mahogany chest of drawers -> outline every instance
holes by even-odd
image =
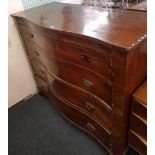
[[[133,95],[132,106],[130,121],[129,136],[128,140],[128,144],[140,153],[140,154],[145,155],[147,154],[147,81],[145,81],[136,91]]]
[[[86,6],[75,5],[59,3],[52,3],[46,5],[17,13],[12,15],[17,26],[30,61],[39,91],[45,94],[51,99],[55,101],[55,105],[63,116],[68,120],[91,135],[102,144],[109,154],[122,155],[127,149],[127,142],[129,107],[130,99],[133,92],[146,77],[146,13],[126,10],[121,10],[97,8]]]

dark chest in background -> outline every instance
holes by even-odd
[[[130,119],[129,136],[128,140],[128,144],[136,150],[141,154],[147,154],[147,81],[145,81],[136,91],[133,95],[132,104],[131,114]]]
[[[68,4],[52,3],[47,5],[35,8],[14,14],[13,16],[18,28],[29,59],[31,64],[35,79],[39,90],[50,98],[55,101],[56,106],[62,115],[74,124],[90,134],[99,141],[110,154],[120,155],[126,152],[127,146],[127,137],[129,110],[131,94],[146,78],[146,22],[146,13],[142,12],[122,10],[95,8]]]

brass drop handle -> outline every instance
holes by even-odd
[[[34,50],[35,55],[39,56],[39,52],[36,50]]]
[[[94,105],[92,103],[88,102],[87,102],[86,101],[85,106],[87,109],[88,110],[93,112],[95,109]]]
[[[91,62],[92,61],[90,57],[85,54],[84,54],[80,56],[81,60],[88,62]]]
[[[90,88],[90,87],[94,86],[94,83],[90,81],[87,79],[83,79],[83,84],[88,87]]]
[[[95,131],[96,129],[91,123],[87,123],[87,128],[91,131]]]

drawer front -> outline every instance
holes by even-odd
[[[111,60],[109,57],[98,52],[93,51],[89,49],[83,48],[77,47],[79,46],[74,46],[68,43],[69,44],[55,42],[56,51],[55,56],[62,59],[79,65],[90,69],[99,74],[109,81],[111,81],[111,65]],[[51,54],[51,50],[50,53],[48,54]]]
[[[134,131],[135,133],[139,135],[145,139],[147,139],[147,124],[136,115],[134,114],[131,115],[130,124],[130,130]]]
[[[79,127],[90,134],[95,138],[103,145],[108,149],[106,150],[110,150],[110,141],[111,135],[110,135],[105,131],[103,127],[90,117],[82,112],[73,107],[64,100],[57,95],[54,91],[51,91],[51,93],[49,95],[53,101],[54,100],[56,103],[56,105],[58,108],[67,119],[71,121],[71,122]]]
[[[57,94],[65,99],[77,108],[78,108],[82,110],[88,114],[92,117],[98,120],[105,128],[109,133],[110,129],[111,112],[112,111],[105,106],[101,101],[95,98],[95,97],[84,91],[75,87],[57,79],[53,80],[54,77],[50,76],[48,76],[48,81],[50,81],[50,84],[52,88]],[[52,81],[51,79],[52,77]]]
[[[128,143],[130,147],[131,146],[133,148],[142,155],[146,155],[147,153],[147,147],[146,143],[142,138],[137,135],[132,131],[129,131]]]
[[[97,97],[103,100],[107,106],[109,106],[111,105],[112,95],[112,88],[108,83],[107,84],[103,78],[88,70],[79,66],[63,61],[62,61],[55,59],[50,59],[40,54],[40,57],[41,63],[45,65],[49,73],[53,74],[59,78],[69,83],[77,86],[83,89],[88,91]],[[34,63],[37,63],[36,58],[31,58],[31,62],[35,65]],[[37,68],[38,65],[36,64],[36,68]],[[34,70],[36,70],[35,68]]]
[[[133,103],[132,112],[139,116],[145,120],[147,120],[147,108],[143,105],[137,101],[135,100],[133,100]]]

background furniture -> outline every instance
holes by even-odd
[[[136,5],[129,7],[128,9],[132,10],[143,11],[147,11],[147,1],[142,1],[144,2],[139,3]]]
[[[127,149],[127,140],[130,96],[146,77],[146,13],[126,10],[125,11],[113,9],[96,8],[92,7],[58,3],[53,3],[14,14],[13,16],[20,33],[29,59],[31,64],[39,91],[55,101],[57,108],[65,118],[97,139],[106,149],[108,153],[118,155],[125,153]]]
[[[147,153],[147,81],[145,81],[136,91],[133,95],[132,105],[132,109],[130,118],[130,122],[129,135],[128,144],[132,147],[138,152],[141,154],[146,155]]]

